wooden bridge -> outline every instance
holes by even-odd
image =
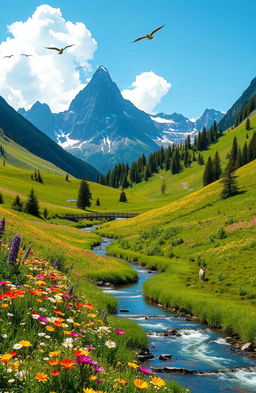
[[[130,218],[134,217],[138,215],[138,213],[127,213],[121,212],[123,213],[113,212],[87,212],[89,213],[79,214],[66,214],[63,218],[68,220],[77,221],[84,219],[92,220],[97,219],[102,219],[113,220],[116,218]]]

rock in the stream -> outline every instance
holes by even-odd
[[[96,284],[98,286],[103,286],[104,284],[104,282],[102,281],[97,281]]]
[[[164,360],[162,361],[168,360],[172,358],[172,355],[170,354],[160,354],[159,359],[160,360]]]
[[[173,330],[167,330],[165,335],[168,336],[172,336],[181,337],[181,334],[175,329],[171,329]]]
[[[154,357],[151,352],[147,349],[143,350],[142,350],[138,352],[138,360],[142,362],[147,361],[145,360],[153,359]]]
[[[113,289],[114,288],[113,284],[109,283],[110,282],[105,282],[103,285],[104,287]]]
[[[130,311],[127,309],[120,309],[119,311],[123,313],[128,313]]]
[[[244,344],[241,348],[242,351],[249,352],[253,352],[254,350],[254,346],[251,342],[247,342],[249,343]]]

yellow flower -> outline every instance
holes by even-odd
[[[79,327],[77,326],[81,326],[81,324],[76,322],[74,322],[73,325],[74,326]]]
[[[128,362],[128,366],[134,369],[138,368],[140,366],[135,363],[129,362]]]
[[[0,306],[3,308],[6,308],[10,306],[8,305],[10,304],[4,303]]]
[[[162,378],[158,377],[152,377],[150,382],[155,386],[160,387],[162,387],[166,385],[166,383]]]
[[[141,390],[146,389],[149,387],[148,383],[145,381],[141,379],[135,379],[133,382],[136,388]]]
[[[93,381],[97,380],[97,376],[96,375],[92,375],[92,377],[91,375],[89,379],[92,381]]]
[[[23,340],[18,343],[24,347],[29,347],[33,345],[29,342],[30,341],[24,340]]]
[[[83,391],[83,393],[95,393],[96,391],[90,388],[84,388]]]
[[[11,354],[4,354],[1,356],[1,360],[3,361],[7,361],[11,359],[13,355]]]
[[[60,351],[52,351],[54,352],[49,352],[50,359],[51,358],[52,358],[59,355],[60,353]]]

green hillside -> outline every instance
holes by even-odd
[[[115,222],[104,224],[99,233],[119,237],[119,242],[113,243],[108,250],[111,255],[121,256],[128,260],[135,261],[160,270],[164,272],[151,279],[145,284],[144,291],[147,296],[167,306],[178,306],[194,313],[212,326],[225,328],[228,334],[237,333],[245,340],[256,341],[255,317],[256,281],[255,253],[256,248],[256,162],[255,160],[236,171],[239,188],[239,194],[225,200],[220,199],[222,184],[218,181],[198,190],[163,207],[147,212],[127,221]],[[240,145],[246,138],[242,125],[236,129],[228,131],[211,150],[212,153],[218,149],[223,159],[228,154],[233,136],[237,135]],[[207,265],[206,281],[198,281],[199,263]],[[199,187],[201,173],[192,168],[190,182],[194,181],[195,187]],[[204,152],[205,157],[210,152]],[[141,194],[146,191],[141,188]],[[255,116],[253,120],[255,128]]]
[[[149,198],[154,206],[157,207],[182,197],[202,187],[202,177],[204,169],[204,166],[199,166],[197,162],[192,162],[191,167],[186,169],[178,174],[172,175],[170,171],[161,171],[152,177],[146,182],[139,183],[134,185],[130,193],[146,198]],[[224,132],[222,137],[219,138],[217,142],[209,146],[207,150],[200,152],[204,158],[205,163],[210,155],[213,157],[217,150],[218,151],[221,159],[222,167],[226,166],[226,159],[231,147],[233,139],[236,135],[239,145],[242,147],[245,141],[249,142],[256,128],[256,114],[254,113],[250,116],[251,126],[251,130],[247,133],[245,129],[245,120],[237,127],[233,129],[229,129]],[[161,184],[164,178],[166,181],[166,195],[161,195]],[[246,138],[246,134],[248,134],[248,139]]]
[[[0,144],[3,148],[5,152],[4,157],[2,155],[1,160],[3,164],[4,159],[6,164],[5,165],[19,168],[28,169],[33,171],[37,169],[44,172],[60,175],[64,175],[65,172],[50,162],[43,159],[33,154],[7,137],[2,135],[0,138]]]

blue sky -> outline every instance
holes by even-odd
[[[17,21],[24,21],[33,14],[37,6],[44,4],[60,8],[64,19],[73,22],[83,22],[97,42],[98,46],[90,63],[93,71],[101,64],[105,65],[121,90],[127,89],[139,74],[152,71],[173,85],[154,110],[169,113],[178,112],[190,117],[198,117],[206,107],[226,111],[239,96],[256,74],[256,26],[255,22],[256,8],[256,0],[157,0],[133,0],[127,1],[113,0],[109,1],[99,0],[90,1],[80,0],[49,0],[44,2],[36,0],[10,0],[1,3],[0,26],[0,40],[4,41],[9,34],[6,26]],[[130,41],[162,24],[166,25],[153,41],[142,41],[132,45]],[[89,77],[92,73],[87,73],[83,78]]]

